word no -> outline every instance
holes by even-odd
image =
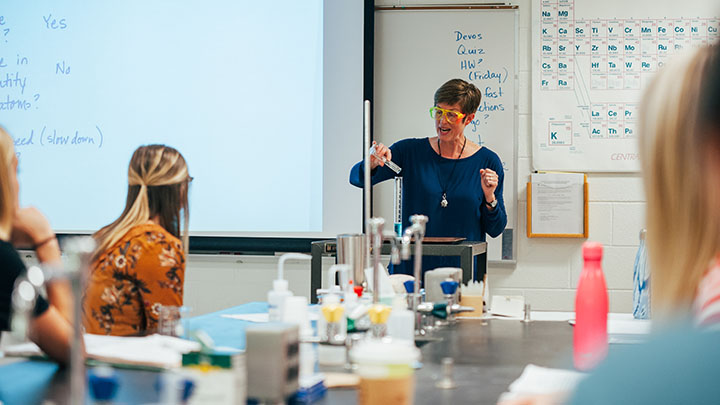
[[[48,29],[58,30],[63,30],[67,28],[67,24],[65,18],[60,19],[52,18],[52,14],[48,14],[48,16],[47,17],[43,16],[43,20],[45,21],[46,27]]]
[[[55,73],[58,74],[66,74],[66,75],[70,74],[70,65],[66,65],[65,61],[62,61],[62,63],[56,63],[56,69]]]

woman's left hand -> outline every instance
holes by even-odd
[[[483,192],[487,201],[493,201],[495,198],[494,193],[498,185],[499,180],[498,176],[496,172],[490,169],[480,169],[481,180],[481,184]]]

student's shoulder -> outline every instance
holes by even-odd
[[[156,253],[162,251],[174,254],[184,254],[180,240],[160,225],[152,223],[148,223],[135,226],[128,231],[114,248],[127,249],[134,253]]]
[[[185,259],[184,252],[181,241],[161,226],[156,224],[145,224],[140,226],[133,228],[133,236],[130,240],[129,248],[130,254],[134,253],[137,259],[137,266],[144,268],[150,267],[163,273],[167,267],[176,267],[184,265]]]

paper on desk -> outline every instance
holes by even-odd
[[[586,374],[571,370],[546,368],[530,364],[525,367],[521,376],[507,387],[509,391],[500,396],[500,401],[516,398],[527,395],[531,395],[550,394],[568,392],[572,391],[582,379],[586,377]]]
[[[220,316],[222,317],[232,319],[241,320],[250,322],[261,323],[269,322],[269,313],[250,313],[248,314],[224,314]],[[318,318],[318,313],[316,312],[308,311],[308,319],[311,321],[316,321]]]
[[[607,331],[608,335],[640,335],[649,334],[651,331],[651,320],[629,319],[614,319],[609,316],[607,323]],[[575,319],[571,319],[567,322],[574,326],[575,324]]]
[[[99,335],[89,335],[85,334],[87,356],[94,359],[107,362],[155,367],[180,367],[182,363],[182,354],[200,350],[200,343],[173,337],[154,334],[146,337],[111,337]]]
[[[628,320],[624,320],[608,319],[608,335],[621,334],[649,334],[651,331],[651,321],[638,319]]]
[[[251,313],[249,314],[224,314],[220,317],[252,322],[259,323],[269,322],[269,313]]]
[[[182,354],[200,350],[199,343],[169,336],[153,335],[142,337],[124,337],[84,334],[86,354],[88,358],[109,363],[166,368],[180,367],[182,362]],[[5,354],[9,356],[43,356],[41,350],[33,343],[23,343],[5,348]]]
[[[524,296],[492,296],[490,313],[494,315],[512,317],[518,317],[522,318],[524,314]]]

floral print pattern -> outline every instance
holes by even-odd
[[[182,305],[185,258],[180,241],[157,224],[143,224],[131,229],[111,248],[97,259],[91,268],[85,293],[83,297],[83,322],[87,333],[114,335],[142,335],[156,332],[159,309],[161,305]]]

